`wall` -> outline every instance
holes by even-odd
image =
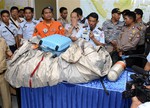
[[[41,13],[43,8],[47,6],[52,6],[54,10],[54,18],[56,18],[56,0],[35,0],[35,5],[36,17],[37,19],[41,17]]]
[[[68,20],[70,16],[70,14],[74,8],[75,10],[76,7],[80,7],[80,0],[57,0],[57,17],[59,17],[59,8],[62,7],[66,7],[68,10]]]

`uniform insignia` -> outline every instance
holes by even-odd
[[[87,34],[88,32],[88,30],[84,30],[83,34]]]
[[[102,31],[102,28],[99,27],[98,29],[101,31]]]
[[[129,41],[130,40],[133,38],[129,37]]]
[[[4,33],[8,31],[6,31],[1,32]]]
[[[140,31],[141,31],[141,28],[139,27],[136,28]]]
[[[47,27],[46,29],[45,27],[43,30],[44,33],[47,33],[48,31]]]
[[[132,30],[132,33],[135,34],[136,30]]]
[[[83,26],[83,28],[87,28],[89,26]]]

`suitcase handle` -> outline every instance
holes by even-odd
[[[55,47],[55,51],[58,51],[59,46],[58,45]]]
[[[43,41],[41,40],[40,39],[39,45],[42,45]]]

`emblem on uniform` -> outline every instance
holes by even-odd
[[[46,29],[45,27],[43,30],[44,33],[47,33],[48,31],[47,27]]]
[[[134,35],[136,31],[134,30],[132,32]]]
[[[59,30],[62,30],[64,28],[61,26],[59,26]]]
[[[132,39],[130,36],[129,38],[130,42]]]

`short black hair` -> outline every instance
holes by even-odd
[[[130,12],[130,10],[128,9],[126,9],[122,11],[121,14],[123,15],[128,12]]]
[[[24,7],[24,13],[26,10],[30,10],[33,14],[34,12],[34,8],[30,7]]]
[[[59,10],[60,14],[61,13],[65,10],[67,10],[67,8],[65,7],[61,7]]]
[[[21,11],[24,11],[24,9],[19,9],[19,13]]]
[[[53,12],[53,8],[50,6],[43,8],[42,13],[43,14],[45,13],[43,12],[47,9],[51,10],[51,12]]]
[[[135,13],[141,15],[141,19],[143,16],[143,12],[140,8],[136,8],[134,11]]]
[[[17,10],[19,13],[19,8],[15,6],[12,6],[10,10],[11,13],[13,10]]]
[[[96,18],[97,21],[98,19],[99,18],[97,13],[93,12],[91,13],[87,16],[87,18],[88,20],[90,16],[91,17]]]
[[[83,14],[83,12],[81,8],[78,7],[74,9],[73,12],[77,12],[78,15],[82,16]]]
[[[8,10],[2,10],[1,12],[1,16],[5,13],[7,13],[9,16],[10,14]]]
[[[136,16],[135,12],[131,11],[130,12],[126,12],[124,15],[124,16],[128,16],[128,17],[133,19],[134,23],[136,20]]]
[[[76,13],[78,17],[79,17],[78,13],[74,11],[72,11],[70,15],[73,13]]]

